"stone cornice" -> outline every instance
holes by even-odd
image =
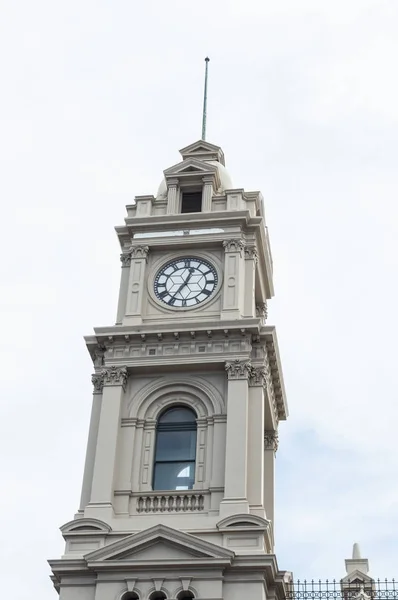
[[[233,361],[225,363],[225,367],[228,377],[228,379],[233,380],[241,380],[248,379],[250,375],[251,371],[251,363],[248,361],[244,361],[237,359]]]
[[[278,413],[279,419],[286,419],[287,413],[283,387],[283,383],[278,362],[277,350],[272,342],[267,342],[266,345],[268,359],[270,371],[270,377],[272,381],[272,386]]]

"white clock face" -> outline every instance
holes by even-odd
[[[183,308],[195,306],[207,300],[213,293],[216,289],[218,278],[216,269],[208,262],[200,258],[190,257],[184,257],[169,262],[160,269],[155,278],[154,285],[155,296],[161,301],[170,306],[178,308]]]

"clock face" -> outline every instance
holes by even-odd
[[[216,288],[218,279],[217,273],[214,267],[208,262],[200,258],[190,257],[184,257],[169,262],[160,269],[155,278],[154,287],[155,294],[157,298],[166,304],[173,307],[183,308],[195,306],[207,300],[213,293]]]

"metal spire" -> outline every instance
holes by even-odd
[[[206,66],[205,64],[205,74],[204,95],[203,109],[202,122],[202,140],[206,140],[206,128],[207,106],[207,93],[208,71],[208,64],[210,60],[207,56],[205,59]]]

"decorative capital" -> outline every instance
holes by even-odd
[[[278,448],[278,435],[277,431],[273,430],[271,431],[265,431],[264,434],[264,448],[268,450],[272,450],[276,452]]]
[[[120,256],[121,264],[122,262],[122,267],[129,267],[131,263],[131,254],[129,253],[122,253]]]
[[[238,252],[242,255],[242,251],[245,247],[245,243],[240,239],[230,239],[232,240],[227,240],[223,242],[223,246],[225,250],[225,252]]]
[[[112,366],[102,370],[101,374],[103,377],[103,386],[122,386],[124,390],[126,387],[128,376],[127,368],[125,366],[121,367]]]
[[[177,178],[169,178],[167,181],[167,185],[168,189],[171,188],[177,188],[177,187],[179,183],[179,179]]]
[[[259,256],[258,253],[256,246],[246,246],[244,250],[245,254],[245,259],[249,259],[254,261],[257,265]]]
[[[94,373],[91,378],[91,379],[93,386],[93,393],[96,394],[102,394],[104,383],[104,376],[102,372],[100,373]]]
[[[267,380],[267,370],[265,366],[259,367],[252,367],[250,371],[249,381],[249,385],[253,387],[257,386],[258,387],[265,387]]]
[[[132,258],[140,258],[147,259],[147,258],[149,251],[149,246],[138,245],[136,246],[131,246],[130,250],[130,254]]]
[[[256,316],[259,318],[263,319],[264,321],[267,319],[268,315],[268,309],[267,302],[262,302],[264,303],[260,303],[256,304]]]
[[[246,379],[250,376],[251,370],[251,363],[242,361],[237,359],[231,362],[227,362],[225,366],[226,372],[227,370],[228,379],[232,379],[237,380]]]

